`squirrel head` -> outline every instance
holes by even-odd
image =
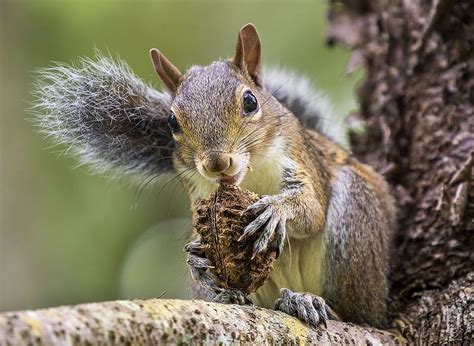
[[[168,118],[168,124],[172,132],[175,143],[175,166],[182,169],[197,170],[203,177],[216,182],[239,184],[254,164],[264,156],[265,152],[272,144],[279,132],[280,116],[284,111],[280,103],[263,89],[261,79],[261,43],[257,32],[253,24],[247,24],[239,31],[234,57],[228,60],[215,62],[207,66],[193,66],[183,75],[162,53],[155,49],[150,50],[153,63],[159,76],[172,95],[172,100]]]

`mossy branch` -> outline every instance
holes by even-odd
[[[0,345],[35,344],[39,345],[90,344],[122,344],[209,343],[271,343],[292,344],[313,343],[388,344],[400,343],[404,340],[388,332],[329,320],[328,329],[310,329],[298,320],[283,313],[252,306],[225,305],[200,301],[151,299],[149,300],[126,300],[58,307],[47,309],[0,313]]]

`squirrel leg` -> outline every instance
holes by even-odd
[[[322,323],[327,329],[327,319],[333,319],[340,320],[336,313],[331,309],[321,297],[308,293],[293,292],[287,288],[281,288],[281,298],[278,298],[275,302],[275,309],[286,313],[291,316],[295,317],[311,326],[316,327]]]
[[[266,196],[248,208],[246,212],[252,211],[251,212],[259,214],[257,218],[247,225],[242,235],[239,240],[243,240],[259,231],[260,235],[254,244],[253,249],[253,256],[267,249],[269,245],[273,246],[277,252],[277,257],[282,253],[286,232],[286,221],[288,216],[284,207],[283,206],[283,197],[279,195],[274,196]]]
[[[209,269],[213,268],[211,261],[205,257],[203,251],[202,246],[199,240],[196,240],[186,244],[184,250],[188,253],[187,258],[187,263],[189,267],[192,278],[201,286],[205,289],[212,292],[218,292],[222,291],[218,284],[219,280]]]
[[[283,173],[282,190],[277,194],[264,196],[258,201],[249,207],[246,211],[258,215],[253,221],[248,224],[239,240],[243,240],[254,234],[259,233],[259,237],[255,242],[253,248],[253,256],[268,249],[271,245],[276,251],[278,256],[282,253],[287,232],[287,222],[291,223],[290,232],[296,230],[302,231],[309,230],[308,236],[315,230],[320,230],[324,225],[324,218],[325,212],[322,207],[323,201],[317,196],[309,175],[300,165],[291,169],[286,169]]]
[[[193,298],[199,298],[210,301],[227,304],[249,305],[253,304],[250,298],[242,292],[238,290],[219,288],[219,279],[209,270],[214,267],[209,259],[205,258],[200,240],[196,240],[189,243],[185,246],[185,250],[188,254],[187,261],[193,279],[192,288]]]
[[[239,290],[229,289],[224,289],[223,291],[217,294],[213,300],[213,302],[215,302],[225,304],[250,305],[253,305],[253,303],[249,296],[244,294],[243,292]]]

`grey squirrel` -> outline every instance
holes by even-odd
[[[369,167],[357,161],[319,129],[317,120],[321,115],[321,100],[297,79],[287,84],[289,75],[281,72],[262,74],[260,39],[254,26],[248,23],[240,30],[233,58],[215,62],[207,66],[193,66],[183,75],[159,50],[151,49],[151,56],[156,71],[168,90],[161,93],[139,80],[125,63],[113,61],[100,55],[94,60],[84,59],[76,66],[62,65],[42,70],[37,86],[39,123],[44,132],[69,147],[85,163],[89,163],[98,171],[114,170],[124,173],[159,175],[168,172],[176,172],[187,190],[193,207],[200,198],[208,196],[221,183],[235,184],[265,197],[250,208],[260,215],[246,227],[243,238],[256,232],[260,235],[253,248],[255,254],[271,245],[280,254],[275,269],[261,288],[249,298],[237,291],[224,290],[216,285],[216,281],[209,269],[213,265],[204,256],[197,239],[186,246],[188,261],[193,278],[193,298],[202,298],[219,302],[244,304],[252,301],[258,305],[283,311],[315,327],[330,318],[382,327],[386,321],[386,301],[388,293],[389,248],[395,221],[394,203],[385,180]]]

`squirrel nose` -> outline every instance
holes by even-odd
[[[202,163],[205,170],[211,173],[221,173],[226,171],[232,164],[232,160],[231,155],[227,153],[217,152],[211,152],[206,155],[203,160]]]

